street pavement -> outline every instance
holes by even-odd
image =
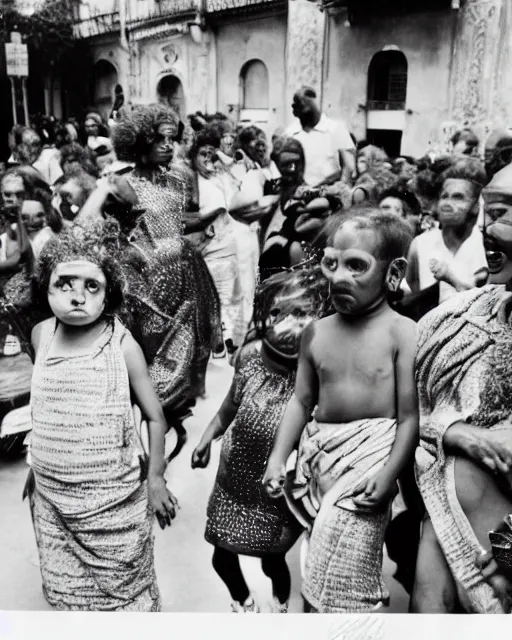
[[[209,467],[204,470],[192,470],[190,466],[191,454],[203,431],[223,400],[231,381],[233,371],[225,359],[211,361],[208,369],[206,398],[198,402],[193,415],[185,424],[188,434],[188,442],[180,454],[171,464],[167,472],[168,486],[179,501],[180,509],[171,527],[163,531],[155,527],[156,570],[163,601],[163,612],[230,612],[230,595],[211,566],[212,547],[204,540],[205,515],[208,498],[214,481],[221,443],[214,443]],[[36,548],[28,505],[21,497],[27,471],[25,459],[20,457],[16,459],[0,459],[0,610],[42,611],[51,609],[43,597]],[[261,570],[259,560],[243,556],[241,563],[247,582],[262,610],[268,610],[271,597],[270,583]],[[391,605],[381,612],[407,613],[408,597],[404,590],[391,576],[395,565],[385,558],[384,575],[391,593]],[[291,613],[302,612],[302,601],[300,595],[300,540],[287,556],[292,575]]]

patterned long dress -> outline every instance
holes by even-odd
[[[157,611],[161,606],[154,567],[152,515],[148,502],[147,482],[142,477],[140,456],[144,454],[134,423],[128,374],[121,348],[121,341],[127,329],[116,319],[87,351],[70,357],[51,357],[49,353],[57,322],[48,321],[35,363],[32,382],[31,401],[33,428],[30,449],[35,486],[30,499],[45,597],[56,609],[110,611]]]
[[[224,435],[217,475],[207,509],[206,540],[212,544],[240,554],[258,556],[271,553],[284,553],[290,549],[300,534],[301,528],[289,511],[284,499],[276,500],[269,498],[261,483],[277,428],[294,388],[294,373],[284,374],[271,371],[265,366],[260,353],[260,343],[244,347],[235,376],[235,389],[234,400],[239,406],[236,417]]]
[[[209,353],[222,341],[219,301],[215,286],[200,252],[187,240],[181,237],[183,212],[186,201],[186,184],[177,172],[144,173],[136,169],[127,177],[138,198],[138,206],[144,211],[130,237],[132,248],[124,257],[129,284],[123,320],[138,339],[148,360],[150,374],[160,400],[165,407],[175,407],[204,392],[204,380]],[[138,254],[138,259],[132,260],[133,254]]]

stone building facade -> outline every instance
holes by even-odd
[[[359,140],[364,137],[387,148],[391,154],[423,155],[427,150],[442,151],[456,128],[471,125],[483,139],[492,127],[512,125],[512,7],[510,0],[298,0],[91,0],[78,6],[76,35],[88,41],[94,58],[93,101],[105,115],[111,110],[115,84],[122,84],[126,99],[137,104],[165,100],[183,114],[199,111],[228,113],[233,119],[256,123],[270,134],[278,127],[291,124],[291,99],[296,88],[303,84],[315,87],[326,114],[343,119]]]

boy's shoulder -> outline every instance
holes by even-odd
[[[390,321],[390,329],[393,335],[399,343],[411,340],[416,340],[417,332],[417,324],[414,320],[402,315],[391,308],[389,317]]]

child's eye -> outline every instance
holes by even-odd
[[[324,256],[322,259],[322,265],[327,269],[332,272],[336,271],[336,270],[338,266],[338,261],[334,258],[328,256]]]
[[[368,265],[365,261],[361,259],[354,258],[347,261],[347,268],[351,271],[360,273],[365,271],[368,269]]]
[[[269,315],[270,317],[275,319],[280,313],[280,309],[276,308],[272,308],[270,311]]]
[[[88,281],[86,285],[87,289],[90,293],[96,293],[99,291],[99,287],[97,282],[93,281]]]
[[[63,292],[67,292],[71,290],[71,286],[69,282],[58,282],[55,284],[56,288],[57,288],[61,289]]]

